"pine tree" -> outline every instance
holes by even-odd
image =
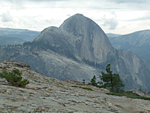
[[[95,74],[91,80],[90,84],[94,86],[97,86],[96,79],[96,77]]]
[[[106,67],[106,73],[102,72],[101,75],[101,77],[100,77],[103,83],[101,87],[108,88],[110,91],[115,92],[120,92],[124,86],[124,85],[121,80],[119,74],[113,74],[111,70],[110,69],[110,65],[109,63]]]

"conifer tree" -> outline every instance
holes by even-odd
[[[113,92],[120,92],[124,86],[124,84],[123,84],[121,79],[120,78],[119,74],[115,74],[114,72],[114,75],[110,69],[110,65],[109,63],[106,67],[106,73],[102,72],[101,75],[101,77],[100,77],[103,83],[101,87],[107,88],[108,89]]]

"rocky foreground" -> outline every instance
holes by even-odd
[[[22,88],[11,86],[5,81],[5,79],[0,78],[0,113],[55,113],[56,112],[61,113],[93,113],[150,113],[150,101],[143,100],[137,99],[132,99],[124,97],[113,96],[105,94],[109,91],[102,89],[101,89],[87,85],[84,85],[77,82],[73,82],[69,81],[64,82],[42,75],[31,70],[31,68],[27,65],[23,63],[7,61],[3,61],[5,62],[0,62],[0,71],[4,68],[11,70],[15,68],[19,69],[23,73],[23,77],[28,79],[31,82],[25,87],[27,88]]]

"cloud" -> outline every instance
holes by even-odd
[[[112,18],[108,19],[104,19],[104,24],[103,22],[102,26],[107,27],[108,27],[109,30],[113,30],[117,28],[118,24],[118,21],[116,19]]]
[[[27,1],[31,1],[42,2],[46,2],[59,1],[72,1],[70,0],[24,0]]]
[[[128,20],[129,21],[143,21],[150,20],[150,16],[146,16],[144,17],[139,18]]]
[[[138,21],[146,21],[150,20],[150,16],[146,16],[144,17],[139,18],[128,20],[129,21],[133,22]]]
[[[67,1],[71,1],[69,0],[19,0],[21,1],[15,0],[1,0],[1,2],[9,2],[13,3],[22,2],[56,2]]]
[[[35,30],[41,30],[49,26],[58,26],[68,17],[76,13],[81,13],[95,21],[107,32],[116,32],[114,33],[129,32],[132,28],[136,30],[137,30],[137,25],[136,28],[130,24],[135,23],[134,26],[139,23],[147,23],[142,26],[138,26],[142,28],[143,30],[145,25],[146,26],[150,27],[149,21],[150,17],[149,16],[145,16],[146,14],[150,15],[150,10],[149,3],[150,5],[150,0],[0,0],[0,25],[6,27],[25,28]],[[124,29],[125,27],[123,26],[128,26],[129,28]]]
[[[145,3],[150,2],[149,0],[109,0],[110,2],[121,3],[135,3],[133,4],[141,3]]]
[[[9,12],[5,13],[2,13],[4,14],[0,15],[2,23],[3,22],[9,22],[13,21],[13,17],[11,16]]]
[[[150,4],[150,0],[108,0],[109,2],[114,3],[114,5],[121,8],[122,9],[135,9],[138,10],[136,9],[141,10],[145,10],[150,9],[149,4]]]

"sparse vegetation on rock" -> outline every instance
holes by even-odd
[[[0,77],[3,78],[5,78],[8,82],[9,83],[14,86],[21,87],[25,87],[28,83],[29,85],[29,81],[27,79],[23,79],[22,81],[22,75],[21,77],[22,73],[17,69],[15,69],[10,72],[9,73],[6,69],[2,69],[4,70],[0,73]]]

